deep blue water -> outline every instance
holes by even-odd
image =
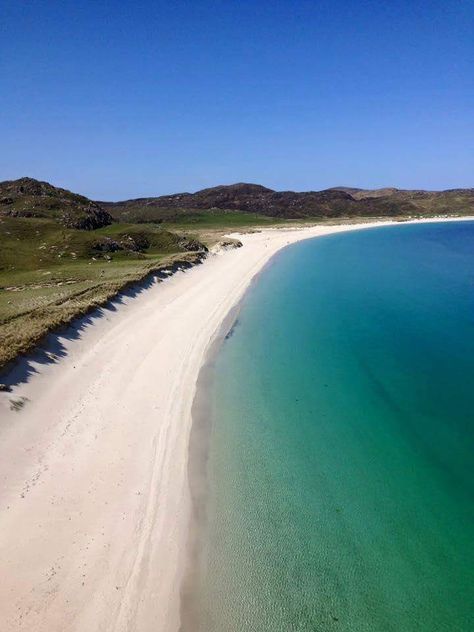
[[[386,227],[334,235],[299,243],[280,252],[248,292],[234,330],[217,357],[211,394],[212,422],[208,468],[209,488],[208,521],[202,535],[200,572],[197,590],[201,632],[341,631],[346,632],[470,632],[474,627],[474,222]]]

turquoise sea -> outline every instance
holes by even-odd
[[[196,598],[200,632],[287,632],[291,631],[392,632],[471,632],[474,627],[474,222],[404,225],[328,236],[299,243],[280,252],[248,291],[235,326],[216,357],[210,394],[212,422],[207,467],[207,518],[201,530]]]

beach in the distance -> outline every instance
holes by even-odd
[[[36,372],[9,393],[1,393],[0,479],[2,488],[0,522],[0,606],[4,631],[29,630],[41,632],[113,630],[118,632],[177,631],[180,625],[180,591],[186,567],[188,532],[191,514],[188,474],[188,450],[197,380],[208,351],[231,309],[240,301],[253,278],[279,249],[301,240],[334,233],[391,224],[387,222],[272,230],[239,235],[244,247],[208,257],[204,264],[155,285],[96,317],[78,335],[61,338],[66,355],[50,365],[31,364]],[[10,410],[11,398],[23,402],[20,411]]]

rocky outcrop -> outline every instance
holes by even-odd
[[[0,182],[0,215],[16,217],[30,217],[54,219],[69,228],[74,228],[86,230],[93,230],[108,225],[113,221],[111,215],[97,203],[85,197],[34,179],[25,177],[17,180]]]
[[[185,237],[181,237],[178,242],[180,248],[186,251],[193,252],[202,251],[207,252],[208,250],[206,246],[197,240],[190,238]]]
[[[221,254],[227,251],[242,247],[243,245],[241,241],[236,239],[225,239],[220,241],[219,241],[212,246],[209,251],[212,254]]]
[[[208,250],[204,244],[195,239],[179,235],[170,231],[158,230],[158,231],[122,233],[118,233],[114,238],[103,236],[99,237],[90,243],[90,254],[94,256],[99,256],[120,251],[127,251],[133,253],[144,253],[153,247],[164,251],[177,252],[197,252],[206,253]]]

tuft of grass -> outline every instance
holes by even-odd
[[[22,409],[29,400],[26,397],[22,396],[22,397],[15,399],[10,399],[10,410],[16,412],[18,412],[22,410]]]

